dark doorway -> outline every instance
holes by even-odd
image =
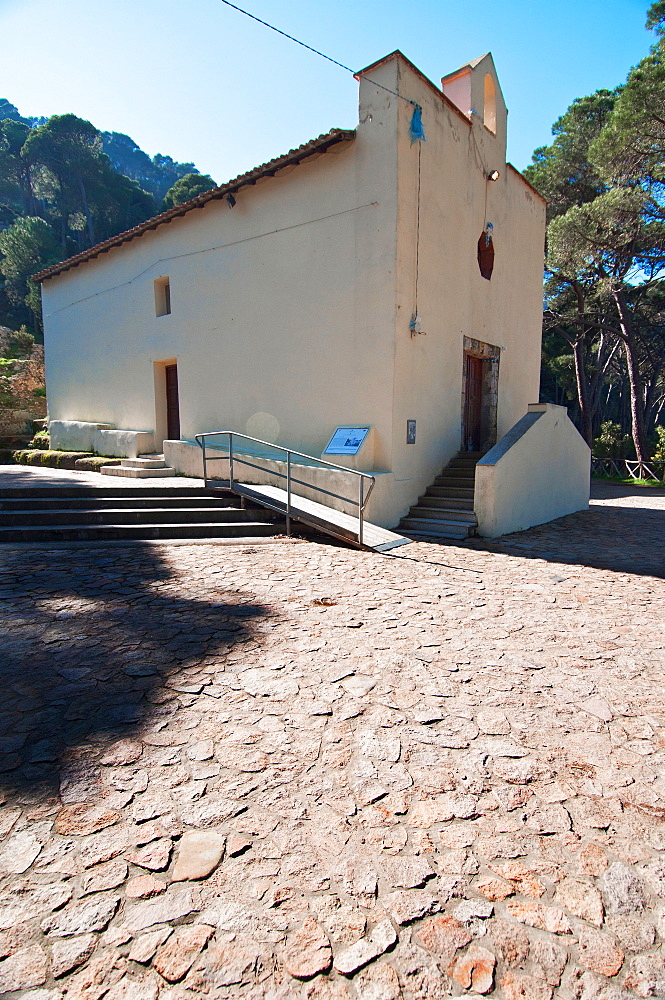
[[[179,405],[178,389],[177,364],[165,365],[166,402],[167,414],[167,438],[170,440],[180,440],[180,428]]]
[[[484,359],[467,354],[465,358],[466,369],[464,411],[463,446],[465,451],[480,451],[485,436],[483,432],[483,401]]]
[[[497,346],[464,336],[463,341],[464,346],[462,380],[461,417],[461,451],[473,451],[485,454],[497,442],[497,424],[499,369],[501,349]]]

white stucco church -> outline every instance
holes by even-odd
[[[521,529],[587,506],[590,453],[562,408],[538,403],[545,202],[506,160],[506,108],[490,54],[433,83],[398,51],[359,72],[359,120],[355,130],[333,130],[190,201],[40,273],[44,319],[48,408],[52,447],[93,450],[115,456],[162,451],[171,466],[184,474],[201,474],[201,452],[194,439],[200,432],[230,429],[319,456],[339,425],[371,428],[354,464],[377,478],[366,517],[387,528],[396,525],[458,451],[483,455],[475,471],[475,513],[481,535]]]

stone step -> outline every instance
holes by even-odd
[[[473,499],[469,498],[449,497],[432,496],[429,491],[419,498],[418,502],[418,506],[435,507],[442,510],[456,510],[473,511],[474,508]]]
[[[285,525],[282,521],[270,524],[260,521],[243,521],[238,523],[161,524],[157,523],[136,525],[120,524],[96,525],[65,525],[0,527],[0,542],[9,543],[71,541],[96,541],[168,539],[229,538],[239,538],[274,535],[285,532]]]
[[[174,469],[170,467],[140,467],[120,465],[121,466],[102,466],[99,470],[101,474],[111,476],[118,476],[132,478],[152,478],[175,477],[176,474]]]
[[[459,473],[452,470],[445,469],[440,475],[435,478],[436,485],[449,485],[474,489],[475,485],[475,477],[461,472]]]
[[[473,502],[474,496],[474,489],[466,487],[443,486],[433,485],[428,488],[427,495],[430,496],[448,498],[460,498],[469,499]]]
[[[456,509],[443,509],[436,507],[430,507],[424,504],[419,504],[412,507],[409,513],[409,518],[425,518],[441,522],[444,521],[452,521],[471,524],[475,526],[477,523],[477,518],[472,509],[471,511]]]
[[[192,491],[194,495],[166,494],[161,490],[144,491],[148,496],[126,496],[131,490],[122,489],[120,496],[107,496],[105,491],[101,497],[40,497],[12,498],[0,497],[0,518],[6,512],[13,511],[22,512],[57,511],[63,509],[74,511],[92,511],[132,509],[170,508],[207,508],[211,513],[217,509],[234,508],[238,506],[237,498],[200,495],[198,491]]]
[[[406,517],[401,521],[398,529],[412,537],[452,538],[459,539],[470,537],[474,532],[474,526],[467,523],[455,521],[443,521],[421,518]]]
[[[475,534],[477,520],[474,509],[475,469],[480,453],[459,452],[437,478],[434,482],[411,508],[408,515],[400,523],[400,528],[411,537],[449,538],[462,539]]]
[[[46,528],[68,525],[132,525],[153,523],[190,525],[200,523],[211,523],[224,524],[257,521],[257,510],[244,510],[238,507],[200,508],[174,506],[167,508],[150,506],[119,509],[115,508],[93,509],[73,509],[61,508],[46,510],[0,511],[0,527],[39,526]],[[276,521],[280,516],[272,512],[266,512],[266,521]]]
[[[156,455],[154,456],[144,456],[133,459],[122,459],[121,463],[121,467],[126,468],[133,468],[158,469],[167,467],[163,455]]]
[[[209,489],[185,486],[86,486],[55,486],[7,488],[0,491],[0,541],[5,543],[145,540],[156,539],[214,539],[270,536],[286,531],[282,513],[260,509],[249,500],[241,502],[227,489]]]
[[[442,472],[443,475],[450,472],[457,474],[468,476],[470,478],[475,478],[476,463],[463,463],[457,464],[457,460],[453,460]]]
[[[201,498],[206,497],[232,499],[237,505],[237,498],[225,487],[214,488],[183,486],[176,483],[163,486],[136,486],[124,485],[113,486],[110,482],[99,486],[84,485],[80,486],[59,486],[50,484],[42,486],[22,486],[0,489],[0,501],[19,499],[84,499],[96,501],[98,499],[154,498],[173,497]]]

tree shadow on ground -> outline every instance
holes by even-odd
[[[223,577],[220,573],[220,602],[186,597],[157,547],[134,544],[120,547],[0,548],[0,615],[4,631],[0,647],[0,786],[7,798],[40,799],[57,794],[62,764],[83,744],[139,736],[164,713],[169,693],[164,689],[181,669],[188,675],[179,682],[186,687],[201,660],[219,655],[252,638],[252,623],[268,613],[263,605],[224,600]]]

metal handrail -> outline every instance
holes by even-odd
[[[207,489],[208,484],[207,465],[209,461],[229,461],[229,488],[233,490],[234,476],[234,463],[244,464],[262,471],[270,471],[274,475],[286,480],[287,501],[286,506],[286,523],[287,535],[291,533],[292,486],[294,482],[315,491],[341,500],[358,508],[358,545],[363,546],[364,513],[375,484],[375,477],[286,447],[235,431],[205,432],[195,435],[195,440],[202,450],[204,482]],[[358,478],[358,500],[347,497],[292,477],[291,462],[293,456],[302,458],[321,466],[345,473]],[[286,473],[281,473],[275,470],[266,470],[234,453],[233,442],[234,437],[253,442],[286,453]],[[227,436],[229,438],[228,456],[220,456],[208,457],[206,453],[206,439]],[[369,489],[365,495],[365,479],[370,481]],[[251,455],[257,460],[261,460],[262,456]],[[279,506],[270,508],[280,510]]]

